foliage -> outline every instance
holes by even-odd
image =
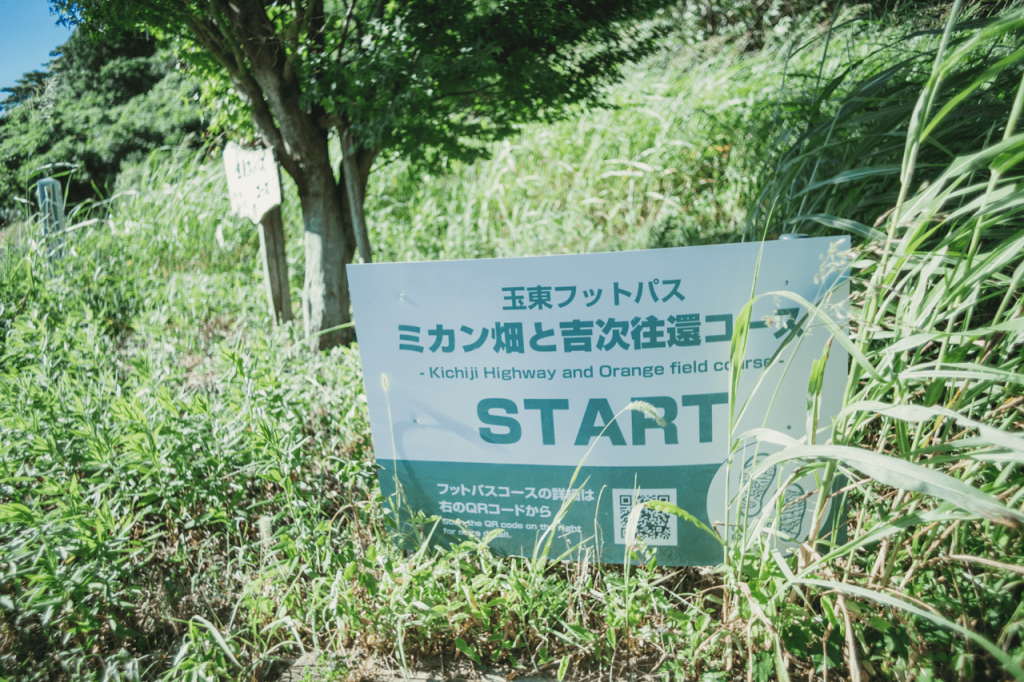
[[[1018,9],[996,20],[959,24],[955,7],[944,30],[913,35],[895,59],[886,49],[849,63],[830,79],[815,79],[793,98],[781,98],[782,139],[786,142],[752,212],[749,231],[799,231],[820,235],[852,232],[858,245],[852,253],[855,295],[850,311],[854,354],[844,407],[827,444],[795,443],[760,463],[748,478],[786,461],[805,462],[827,492],[837,480],[845,485],[834,501],[850,504],[849,544],[805,543],[796,560],[784,561],[761,532],[745,531],[728,547],[724,572],[735,625],[716,634],[733,646],[774,650],[781,679],[787,655],[809,656],[817,670],[837,669],[852,678],[911,676],[924,679],[986,679],[1023,676],[1024,648],[1019,638],[1022,565],[1020,456],[1024,452],[1019,405],[1022,360],[1021,237],[1017,229],[1023,204],[1017,193],[1024,140],[1017,127],[1024,97],[1021,39],[1024,17]],[[763,433],[736,437],[785,443],[784,434]],[[812,407],[822,386],[810,378],[807,404]],[[763,525],[778,508],[756,520]],[[742,508],[743,487],[734,503]]]
[[[0,112],[9,110],[33,97],[41,96],[45,89],[48,73],[43,71],[36,70],[26,73],[18,79],[15,85],[7,88],[0,89],[0,92],[8,93],[4,100],[0,102]]]
[[[654,14],[663,2],[641,0],[625,3],[508,2],[497,4],[452,0],[441,2],[386,3],[330,2],[288,10],[279,4],[266,7],[267,16],[285,53],[306,109],[314,115],[342,121],[362,147],[437,167],[443,159],[471,160],[489,154],[489,142],[505,138],[524,122],[561,120],[574,111],[568,106],[601,104],[603,85],[618,78],[620,66],[652,53],[658,32],[636,23]],[[96,21],[132,28],[144,27],[179,41],[179,50],[209,77],[206,85],[220,98],[240,91],[244,100],[252,94],[235,83],[236,92],[228,93],[230,82],[247,77],[224,64],[218,53],[239,54],[246,48],[221,37],[214,50],[203,39],[214,25],[230,25],[227,10],[208,8],[205,3],[153,3],[129,8],[105,1],[54,2],[73,21],[93,30]],[[222,121],[246,130],[246,123],[229,114]]]
[[[620,66],[651,53],[656,33],[639,29],[635,23],[652,15],[661,3],[647,0],[579,5],[531,0],[490,5],[459,0],[446,3],[413,3],[389,5],[380,19],[368,23],[364,33],[357,24],[346,36],[346,19],[340,12],[328,21],[326,50],[299,59],[297,69],[306,82],[305,97],[322,105],[326,112],[353,122],[352,133],[365,146],[395,153],[414,162],[430,162],[435,171],[442,159],[472,160],[489,154],[488,143],[508,137],[520,124],[535,120],[549,122],[569,116],[571,105],[586,107],[602,103],[603,85],[618,78]],[[440,25],[447,27],[443,34],[435,29]]]
[[[113,197],[69,234],[68,260],[48,263],[37,233],[7,246],[0,259],[0,672],[12,679],[268,678],[303,649],[337,652],[325,664],[339,680],[376,655],[402,668],[433,657],[563,675],[653,673],[681,678],[770,680],[791,678],[994,679],[1010,677],[1023,662],[1021,492],[1023,250],[1019,230],[1021,64],[1018,14],[949,29],[923,20],[912,34],[838,15],[833,30],[801,26],[752,55],[712,44],[657,55],[609,95],[619,109],[586,113],[576,125],[531,126],[483,163],[449,163],[447,175],[426,177],[399,161],[381,171],[369,186],[367,206],[383,252],[391,259],[456,258],[721,241],[793,231],[854,235],[851,346],[856,352],[843,411],[827,442],[789,443],[778,459],[800,463],[850,508],[849,543],[837,547],[823,522],[819,537],[788,557],[776,552],[768,504],[761,529],[725,534],[726,553],[715,571],[666,571],[640,546],[632,568],[495,557],[481,541],[405,555],[392,543],[376,483],[357,354],[348,348],[308,355],[297,324],[268,329],[253,227],[230,217],[219,160],[185,149],[159,151],[124,174]],[[285,212],[292,272],[302,253],[296,186],[285,182]],[[997,101],[1000,114],[987,120],[970,107]],[[959,105],[975,125],[952,136]],[[833,142],[842,161],[836,173],[822,160]],[[809,378],[810,418],[822,385]],[[880,162],[897,170],[883,182],[872,174]],[[980,78],[982,83],[943,115],[943,109]],[[429,535],[434,520],[420,517],[418,530]]]
[[[163,1],[126,4],[118,0],[52,0],[65,19],[93,33],[107,26],[129,31],[150,30],[181,44],[181,52],[212,79],[228,81],[247,107],[263,144],[272,149],[276,160],[296,184],[307,227],[303,317],[313,351],[353,342],[345,268],[358,252],[363,261],[373,260],[364,214],[365,189],[372,166],[381,154],[437,169],[449,159],[469,161],[489,154],[489,142],[502,139],[526,122],[567,118],[572,106],[602,103],[602,86],[618,78],[622,65],[654,51],[656,32],[646,21],[658,12],[666,0],[591,0],[583,3],[566,0],[512,0],[496,4],[457,0],[429,0],[398,4],[375,0],[268,2],[261,0]],[[344,151],[343,162],[335,172],[328,151],[330,136],[337,135]],[[233,102],[218,111],[217,124],[234,122]]]
[[[56,49],[46,72],[27,73],[2,103],[4,114],[0,119],[0,207],[10,213],[16,198],[28,199],[29,185],[39,178],[67,169],[74,171],[67,177],[69,204],[109,193],[120,168],[127,161],[138,160],[155,147],[180,143],[187,134],[201,130],[201,120],[192,99],[197,93],[195,85],[177,68],[177,63],[166,51],[158,52],[154,39],[143,35],[105,36],[99,41],[77,30],[67,42]]]
[[[842,70],[827,81],[813,72],[791,74],[786,88],[781,91],[774,132],[782,142],[779,153],[767,166],[773,169],[746,229],[747,238],[753,238],[766,228],[811,234],[853,233],[864,237],[873,235],[868,226],[884,223],[883,213],[894,206],[900,193],[899,179],[903,170],[904,142],[920,90],[929,79],[936,49],[933,30],[913,34],[898,56],[889,45],[844,63]],[[1020,47],[1020,33],[1013,29],[964,51],[946,75],[930,106],[936,112],[949,105],[915,154],[914,178],[919,185],[932,183],[946,168],[951,159],[983,148],[1008,120],[1018,79],[1015,51]],[[955,46],[965,45],[978,23],[969,21],[954,34]],[[834,51],[843,49],[833,43],[821,60],[839,61]],[[825,214],[853,222],[824,224]]]
[[[379,170],[371,179],[367,199],[371,234],[384,261],[463,257],[493,257],[585,252],[728,242],[738,238],[761,165],[762,140],[743,132],[765,117],[762,101],[775,93],[774,51],[742,65],[735,45],[719,45],[690,49],[673,46],[640,67],[626,70],[626,82],[608,94],[614,109],[581,112],[576,120],[530,127],[515,139],[495,146],[494,158],[470,164],[451,162],[441,175],[426,174],[410,164],[397,162]]]

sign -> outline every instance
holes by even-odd
[[[272,208],[281,204],[281,195],[279,178],[276,164],[270,149],[245,150],[232,141],[225,146],[223,157],[227,179],[232,212],[240,216],[249,218],[254,223],[259,223],[263,216]]]
[[[553,557],[576,546],[590,548],[592,560],[623,562],[629,514],[634,504],[657,498],[679,506],[719,533],[725,532],[729,422],[730,348],[739,313],[753,293],[791,292],[822,305],[842,325],[848,290],[846,266],[840,254],[849,249],[849,240],[824,238],[631,252],[467,261],[353,265],[348,270],[382,493],[398,505],[401,521],[415,511],[443,518],[433,535],[444,543],[492,534],[490,546],[495,553],[529,556],[569,496],[573,502],[554,529]],[[807,388],[812,362],[821,356],[830,335],[803,307],[780,294],[756,300],[738,390],[737,416],[748,399],[734,434],[756,427],[768,427],[799,440],[805,433]],[[643,510],[636,533],[665,565],[715,565],[722,560],[721,544],[695,525],[653,510]],[[825,427],[840,409],[847,371],[847,354],[840,344],[832,344],[825,373],[820,422]],[[813,481],[797,481],[784,495],[789,505],[778,522],[782,531],[796,537],[807,534],[816,497],[800,499]],[[756,455],[779,451],[782,446],[749,441],[737,453],[731,483],[732,496]],[[752,484],[748,515],[770,504],[781,472],[769,472]],[[623,407],[638,399],[654,407],[661,418]],[[574,487],[569,483],[582,461]]]
[[[281,203],[280,180],[276,163],[270,149],[244,150],[232,141],[226,145],[223,156],[232,212],[240,216],[248,218],[258,225],[264,268],[264,282],[270,316],[276,322],[286,322],[292,319],[286,255],[284,227],[279,207]],[[217,239],[222,242],[221,230],[218,226]]]
[[[36,194],[42,218],[44,240],[47,244],[48,256],[50,260],[63,258],[63,254],[65,239],[64,197],[60,182],[55,179],[47,177],[36,182]],[[50,241],[55,241],[54,245],[50,245]]]

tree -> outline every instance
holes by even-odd
[[[0,102],[0,113],[9,111],[32,98],[41,96],[45,89],[48,72],[35,70],[26,73],[16,81],[16,85],[6,88],[0,89],[0,92],[8,93],[7,97]]]
[[[401,155],[429,168],[449,159],[471,160],[486,155],[489,143],[509,135],[524,122],[565,118],[576,104],[601,104],[602,86],[618,76],[621,65],[651,52],[656,32],[642,21],[653,17],[665,0],[388,0],[50,0],[68,22],[97,30],[148,30],[176,41],[199,62],[227,77],[238,94],[247,102],[255,129],[297,186],[304,219],[306,260],[303,306],[307,334],[315,335],[312,346],[321,349],[354,340],[352,329],[334,329],[348,321],[350,304],[345,268],[357,251],[369,262],[370,252],[362,209],[369,172],[379,155]],[[335,172],[327,152],[331,131],[340,136],[344,159]]]
[[[26,72],[0,104],[0,225],[6,216],[19,216],[14,199],[39,178],[70,167],[76,170],[62,179],[71,203],[95,196],[94,186],[104,192],[110,189],[124,162],[140,159],[157,147],[179,144],[188,134],[203,130],[199,110],[193,99],[199,88],[175,67],[180,62],[167,50],[158,50],[154,37],[129,33],[99,43],[77,31],[53,52],[45,71]]]

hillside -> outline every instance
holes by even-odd
[[[156,38],[142,35],[94,36],[76,30],[68,41],[57,48],[45,70],[25,74],[0,101],[0,227],[23,218],[30,207],[26,203],[37,179],[49,176],[60,178],[68,194],[68,205],[88,200],[101,200],[110,195],[123,164],[141,161],[149,152],[166,145],[176,145],[206,129],[198,102],[199,86],[172,52],[158,48]]]
[[[475,164],[451,164],[438,177],[414,173],[401,160],[383,160],[368,189],[367,220],[378,261],[436,260],[624,250],[773,239],[786,232],[853,237],[850,378],[831,442],[807,446],[806,465],[850,510],[846,545],[813,543],[785,558],[754,532],[724,537],[722,563],[712,569],[667,569],[643,548],[624,566],[497,556],[475,539],[441,551],[425,541],[437,519],[417,517],[413,553],[397,549],[377,479],[357,346],[313,354],[304,343],[301,321],[273,327],[263,297],[258,237],[251,224],[231,216],[217,141],[196,150],[187,140],[124,166],[106,201],[76,214],[63,259],[51,260],[35,226],[0,250],[0,679],[277,679],[283,664],[316,649],[323,679],[356,679],[373,665],[402,670],[432,664],[494,667],[512,677],[540,671],[563,680],[655,676],[680,680],[907,679],[983,680],[1024,677],[1022,510],[1024,339],[1021,131],[1024,14],[1014,6],[979,12],[890,15],[861,5],[777,23],[753,42],[729,35],[704,39],[685,15],[659,55],[631,68],[609,94],[613,109],[580,112],[573,121],[528,127]],[[294,187],[286,180],[284,210],[293,303],[302,291],[302,223]],[[808,406],[821,394],[811,381]]]

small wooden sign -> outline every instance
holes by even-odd
[[[223,157],[226,171],[232,212],[238,215],[249,218],[255,223],[259,223],[263,216],[272,208],[281,204],[281,196],[278,170],[270,149],[245,150],[232,141],[225,148]]]
[[[275,321],[285,322],[292,319],[284,238],[284,231],[280,208],[281,200],[279,171],[270,149],[245,150],[233,142],[229,142],[224,151],[223,157],[227,180],[232,212],[240,216],[248,218],[260,226],[260,241],[264,256],[265,287],[271,314]]]

